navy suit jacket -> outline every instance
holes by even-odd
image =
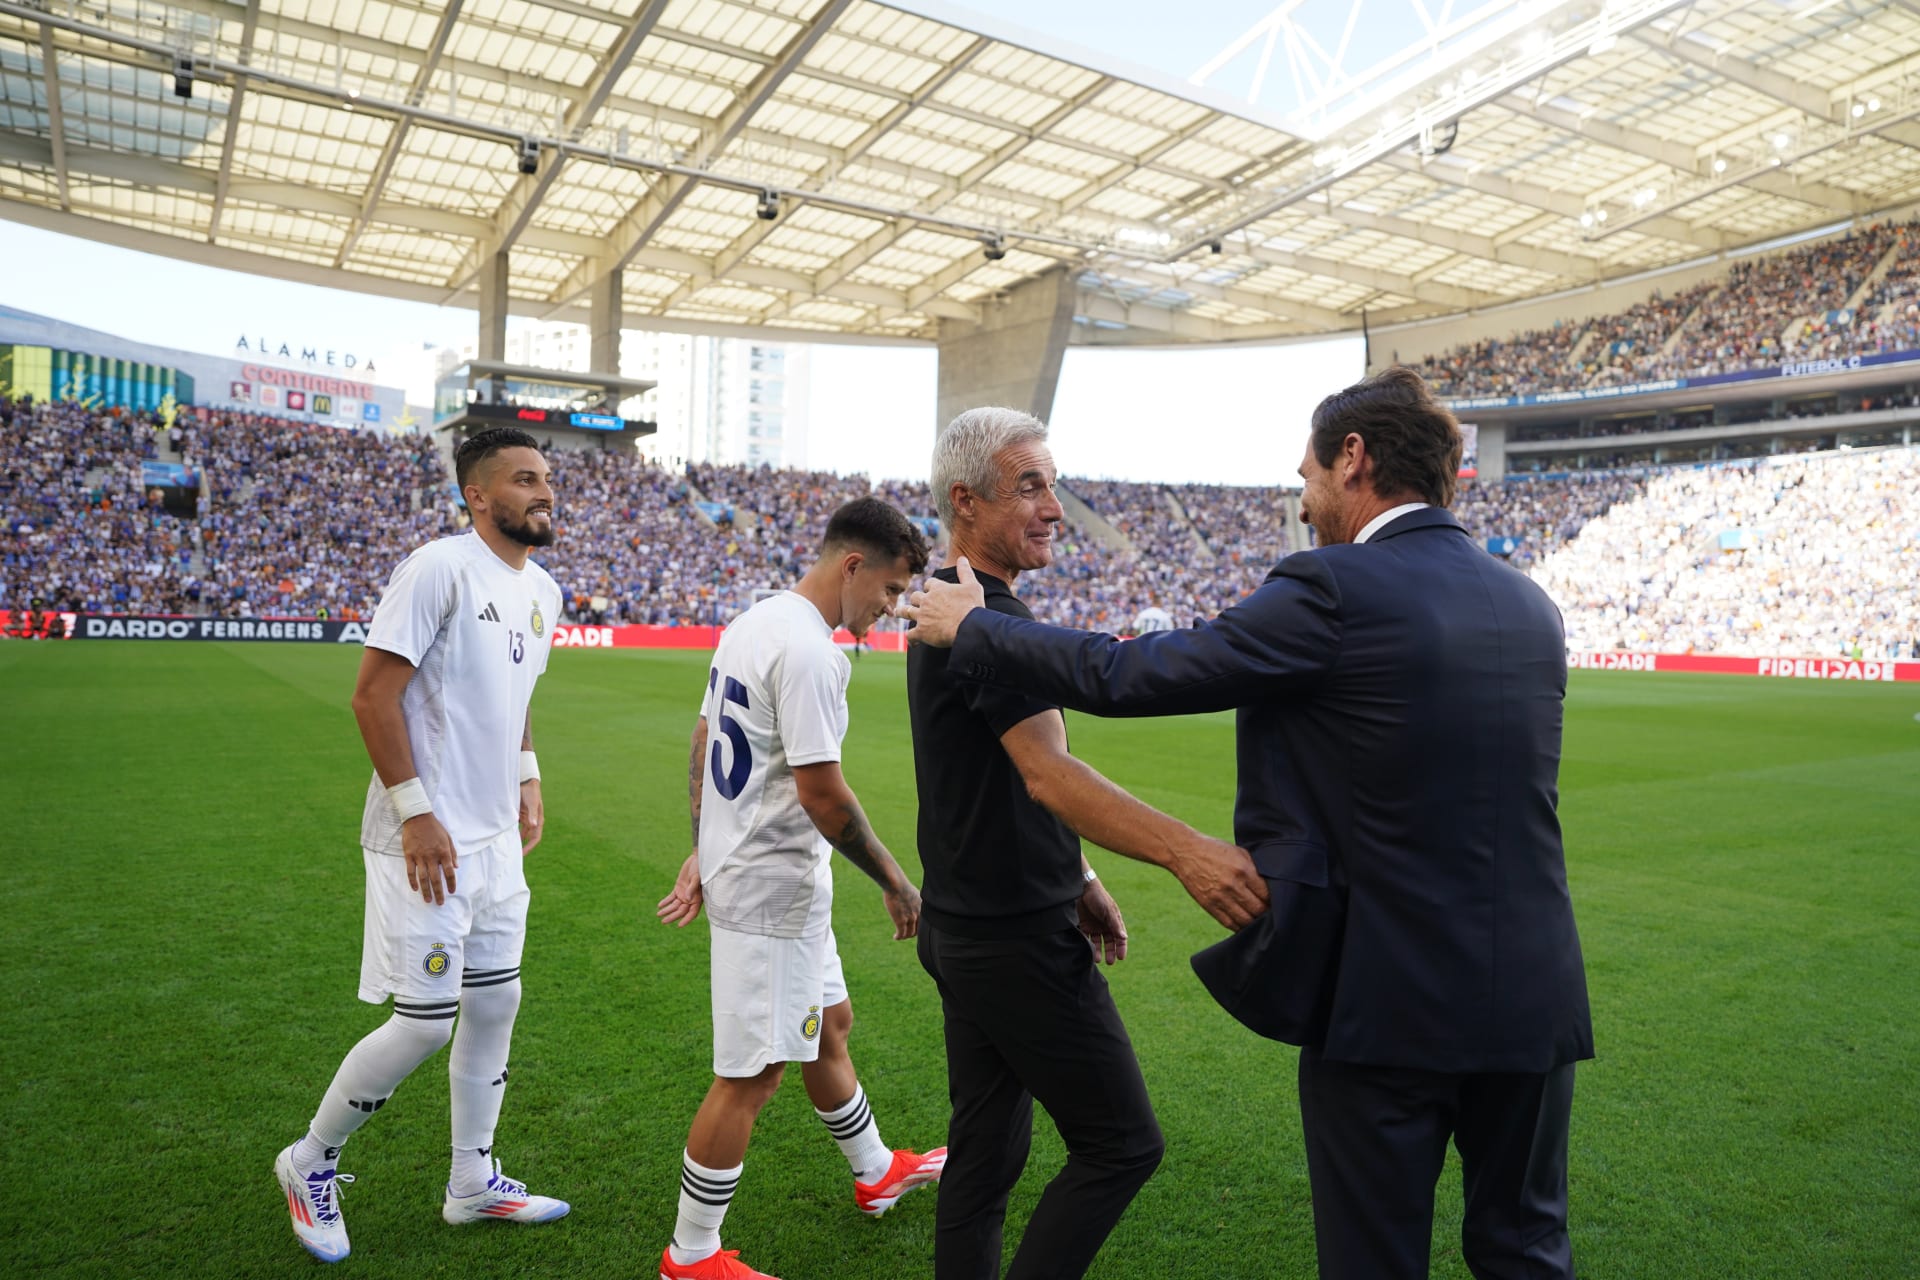
[[[1593,1055],[1585,972],[1568,889],[1556,805],[1566,673],[1565,637],[1559,612],[1539,586],[1479,548],[1444,508],[1426,508],[1394,519],[1365,544],[1331,546],[1288,556],[1255,592],[1208,624],[1121,641],[976,609],[961,625],[948,670],[1101,716],[1147,716],[1237,710],[1236,838],[1266,874],[1331,884],[1346,893],[1346,923],[1334,953],[1323,1037],[1311,1041],[1333,1060],[1450,1072],[1538,1072]]]

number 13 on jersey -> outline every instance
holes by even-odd
[[[723,798],[730,801],[736,799],[747,783],[753,764],[751,747],[744,728],[727,710],[727,705],[737,703],[742,710],[750,709],[748,693],[745,687],[733,677],[724,679],[723,700],[719,709],[718,726],[731,748],[732,766],[723,769],[723,759],[727,752],[720,740],[712,743],[710,759],[710,771],[716,789]],[[716,667],[710,670],[709,689],[714,689],[722,679]]]

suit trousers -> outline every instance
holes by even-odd
[[[1003,1225],[1008,1198],[1029,1157],[1034,1099],[1046,1107],[1068,1150],[1067,1162],[1045,1189],[1007,1272],[1007,1280],[1069,1280],[1083,1275],[1106,1238],[1161,1159],[1164,1144],[1129,1037],[1084,937],[1071,928],[1033,937],[990,939],[963,937],[931,926],[922,918],[917,952],[942,997],[952,1113],[947,1139],[948,1156],[938,1191],[935,1244],[935,1280],[996,1280],[1001,1265]]]
[[[1299,1099],[1308,1156],[1320,1280],[1423,1280],[1429,1273],[1435,1189],[1450,1138],[1461,1155],[1464,1193],[1462,1248],[1467,1267],[1477,1280],[1572,1280],[1574,1272],[1567,1222],[1567,1153],[1574,1075],[1572,1063],[1541,1073],[1443,1073],[1336,1062],[1307,1047],[1299,1060]]]

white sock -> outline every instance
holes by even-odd
[[[341,1146],[330,1146],[310,1131],[295,1144],[292,1158],[296,1171],[304,1175],[322,1168],[335,1166]]]
[[[486,1189],[493,1172],[490,1147],[474,1149],[455,1147],[452,1152],[452,1161],[449,1183],[449,1191],[457,1197],[466,1197],[478,1194]]]
[[[740,1165],[727,1170],[708,1169],[683,1151],[682,1183],[677,1221],[669,1248],[673,1261],[680,1265],[690,1265],[713,1255],[720,1247],[720,1228],[744,1167]]]
[[[849,1163],[856,1181],[870,1183],[882,1177],[891,1166],[892,1152],[883,1142],[863,1088],[857,1084],[855,1094],[848,1102],[831,1112],[816,1110]]]
[[[485,1189],[492,1173],[490,1156],[507,1080],[511,1035],[522,993],[517,969],[483,973],[468,972],[464,978],[458,1027],[454,1035],[449,1067],[453,1152],[448,1186],[454,1196],[471,1196]]]
[[[357,1043],[344,1059],[321,1102],[305,1138],[296,1144],[293,1160],[303,1175],[332,1162],[350,1135],[373,1116],[412,1071],[449,1041],[456,1004],[450,1001],[440,1005],[395,1000],[395,1015]]]

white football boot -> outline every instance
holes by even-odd
[[[471,1196],[457,1197],[448,1186],[443,1204],[443,1217],[448,1223],[458,1225],[492,1220],[537,1223],[553,1221],[566,1216],[570,1210],[568,1202],[548,1197],[528,1194],[524,1184],[502,1174],[499,1160],[495,1160],[493,1172],[485,1189]]]
[[[302,1178],[293,1164],[293,1145],[280,1152],[275,1163],[275,1174],[282,1188],[295,1235],[303,1247],[321,1261],[331,1263],[345,1259],[349,1253],[349,1243],[340,1207],[340,1185],[352,1183],[353,1175],[342,1175],[333,1167],[316,1170]]]

